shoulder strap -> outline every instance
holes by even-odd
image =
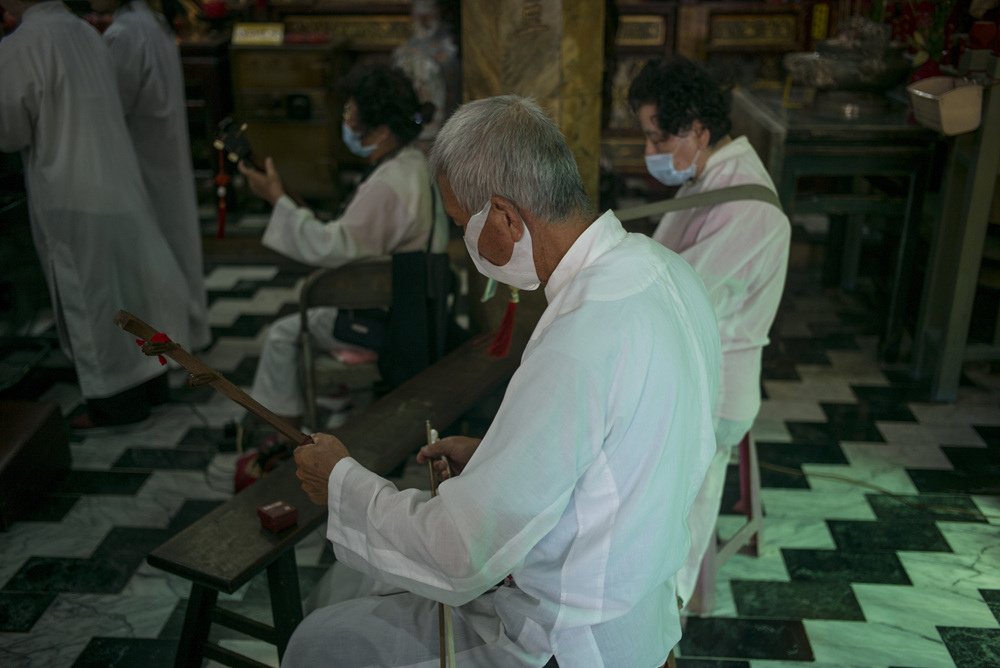
[[[615,212],[616,217],[622,222],[643,218],[670,212],[692,208],[705,207],[733,201],[748,200],[755,200],[770,204],[782,211],[782,206],[776,193],[769,188],[759,184],[742,184],[678,198],[673,198],[619,210]]]

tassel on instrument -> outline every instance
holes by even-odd
[[[519,302],[519,289],[511,287],[509,300],[502,320],[495,337],[488,349],[488,354],[493,357],[501,358],[507,356],[512,342],[517,306]]]

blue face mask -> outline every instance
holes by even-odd
[[[342,125],[342,139],[345,145],[351,153],[363,158],[368,158],[375,150],[378,144],[374,144],[366,146],[362,144],[362,133],[352,130],[345,121]]]
[[[683,170],[677,170],[674,164],[673,155],[669,153],[645,155],[645,161],[648,172],[657,180],[665,185],[672,186],[680,186],[696,176],[696,167],[697,153],[689,166]]]

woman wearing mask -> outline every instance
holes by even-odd
[[[753,200],[738,200],[666,213],[652,237],[684,258],[704,281],[717,316],[723,355],[720,388],[715,408],[716,455],[688,518],[692,543],[687,561],[678,574],[677,593],[686,603],[693,593],[702,558],[714,533],[731,448],[749,431],[760,407],[760,380],[763,349],[783,291],[788,258],[791,227],[783,211],[772,204]],[[759,184],[773,191],[775,185],[746,137],[730,138],[729,100],[703,68],[682,57],[668,61],[650,60],[629,87],[629,101],[646,137],[646,162],[649,173],[664,185],[681,186],[675,197],[684,197],[745,184]]]
[[[345,105],[342,131],[344,143],[355,154],[367,160],[369,170],[340,215],[327,223],[320,220],[307,208],[298,206],[286,193],[271,158],[266,158],[263,173],[242,162],[238,167],[254,193],[274,206],[261,243],[295,260],[318,267],[335,268],[354,261],[427,249],[429,240],[432,252],[443,252],[448,242],[447,219],[432,182],[424,153],[411,145],[433,112],[432,106],[420,104],[409,80],[400,70],[381,63],[356,67],[341,84]],[[255,399],[294,424],[299,424],[305,407],[299,375],[299,315],[292,315],[274,322],[268,331],[251,391]],[[309,314],[310,331],[320,348],[337,351],[354,347],[333,338],[333,329],[337,314],[336,308],[315,308]]]
[[[176,0],[161,0],[164,16],[153,12],[144,0],[90,0],[91,7],[99,13],[113,13],[112,23],[103,34],[103,39],[111,50],[119,92],[129,132],[139,160],[141,174],[150,197],[159,227],[184,275],[189,307],[190,346],[195,350],[206,348],[211,342],[205,291],[200,228],[189,142],[184,84],[181,61],[172,26],[172,20],[180,8]]]

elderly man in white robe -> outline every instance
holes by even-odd
[[[311,500],[329,506],[328,536],[339,561],[398,591],[394,594],[353,599],[313,611],[294,633],[284,657],[284,666],[438,666],[437,600],[453,607],[455,655],[458,665],[541,666],[554,661],[563,666],[616,666],[634,668],[661,666],[681,634],[673,580],[690,544],[685,518],[715,450],[712,416],[721,359],[717,325],[701,280],[682,259],[647,237],[626,233],[612,212],[593,215],[573,157],[555,124],[532,102],[514,95],[467,103],[443,126],[432,151],[432,165],[449,214],[462,229],[471,258],[482,273],[523,290],[543,286],[548,301],[492,424],[482,440],[451,436],[421,450],[418,461],[445,456],[452,474],[439,485],[437,497],[418,490],[401,490],[357,464],[343,442],[322,433],[295,451],[298,474]]]
[[[688,520],[693,538],[690,553],[678,576],[678,594],[686,604],[694,592],[704,555],[714,535],[731,450],[748,433],[759,410],[762,351],[781,299],[787,268],[791,231],[789,220],[782,210],[771,203],[741,199],[664,214],[652,237],[687,260],[705,282],[719,323],[723,357],[720,394],[715,413],[718,450]],[[746,137],[730,138],[729,100],[702,67],[682,57],[667,61],[649,61],[630,86],[629,99],[646,137],[646,164],[651,175],[666,185],[679,187],[676,197],[692,196],[744,184],[759,184],[774,192],[774,184]]]
[[[120,105],[110,53],[95,30],[55,0],[0,0],[4,8],[21,21],[19,27],[0,42],[0,151],[19,151],[24,164],[33,239],[47,280],[63,349],[73,361],[88,410],[74,426],[80,427],[140,421],[148,416],[151,403],[165,399],[166,373],[156,360],[137,353],[134,339],[120,331],[112,321],[119,308],[167,328],[180,343],[188,344],[188,312],[183,275],[155,221]]]

